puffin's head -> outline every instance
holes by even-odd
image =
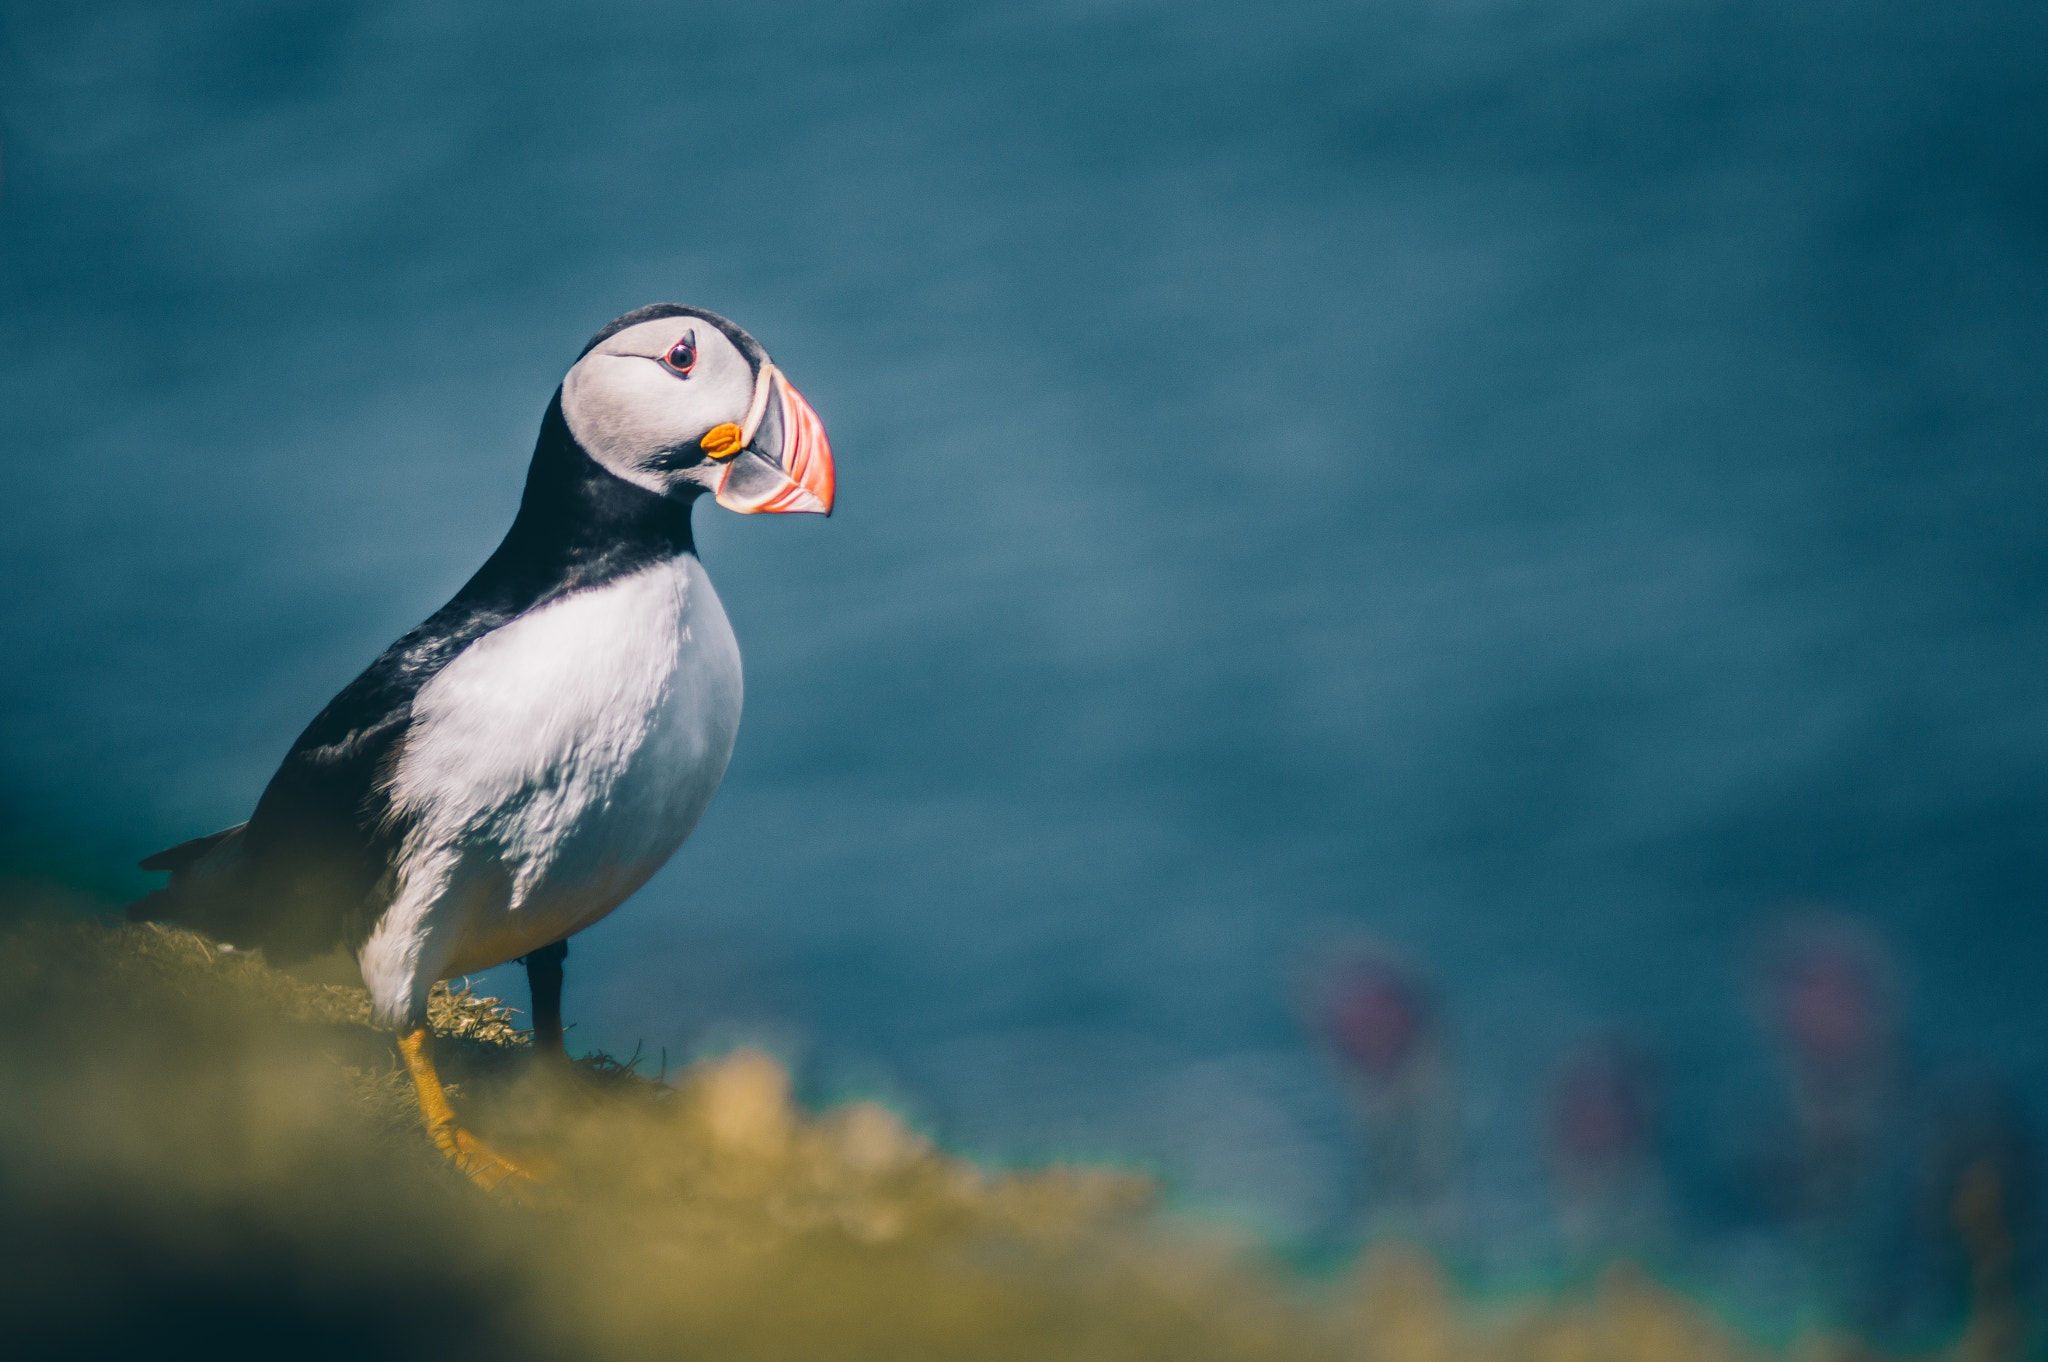
[[[561,408],[570,432],[591,457],[615,476],[658,494],[686,500],[709,490],[721,505],[738,512],[831,512],[834,496],[834,466],[822,423],[750,334],[708,310],[658,303],[617,317],[594,337],[562,383]]]

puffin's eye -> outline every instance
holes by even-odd
[[[688,374],[697,362],[697,354],[694,331],[691,331],[675,344],[661,361],[673,371],[679,374]]]

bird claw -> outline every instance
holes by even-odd
[[[533,1204],[543,1200],[539,1187],[555,1175],[553,1167],[535,1161],[517,1162],[498,1152],[459,1125],[432,1060],[433,1031],[423,1026],[397,1036],[397,1044],[413,1080],[428,1134],[436,1148],[477,1187],[489,1194],[520,1203]]]
[[[552,1177],[551,1170],[534,1164],[517,1162],[498,1152],[466,1130],[458,1127],[453,1133],[452,1148],[447,1151],[451,1162],[475,1185],[487,1193],[517,1201],[532,1201],[538,1189]]]

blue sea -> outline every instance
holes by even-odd
[[[2036,5],[1658,0],[1377,0],[1373,3],[724,4],[0,2],[0,421],[6,449],[0,780],[11,864],[138,892],[141,855],[244,818],[289,741],[332,692],[467,579],[510,522],[541,410],[586,336],[614,314],[657,299],[711,306],[758,335],[829,427],[841,491],[831,520],[697,514],[697,536],[746,654],[748,709],[725,788],[688,847],[638,897],[571,945],[571,1047],[640,1054],[646,1068],[749,1042],[783,1054],[814,1101],[879,1095],[952,1147],[1001,1163],[1102,1159],[1157,1171],[1186,1210],[1294,1247],[1352,1244],[1373,1196],[1343,1072],[1310,1014],[1322,963],[1366,941],[1425,982],[1456,1116],[1456,1216],[1443,1250],[1493,1282],[1558,1263],[1543,1103],[1561,1059],[1590,1035],[1625,1035],[1660,1075],[1658,1158],[1691,1278],[1768,1323],[1800,1317],[1796,1243],[1743,1193],[1742,1151],[1792,1118],[1757,959],[1782,921],[1825,914],[1884,958],[1900,1069],[1997,1085],[2028,1123],[2048,1117],[2048,918],[2048,11]],[[479,982],[525,1006],[516,967]]]

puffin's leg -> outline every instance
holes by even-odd
[[[460,849],[439,846],[413,857],[403,870],[400,885],[357,956],[360,970],[371,997],[373,1023],[393,1026],[431,1138],[444,1155],[482,1189],[517,1194],[535,1182],[533,1174],[487,1146],[459,1126],[436,1071],[429,1005],[432,982],[441,977],[466,925],[488,910],[507,884],[501,867],[465,870]]]
[[[433,1032],[429,1026],[420,1026],[398,1034],[399,1047],[413,1081],[430,1136],[440,1151],[473,1181],[487,1191],[511,1191],[534,1180],[528,1172],[459,1127],[433,1062]]]
[[[561,1007],[564,968],[563,962],[568,952],[568,942],[563,940],[541,948],[523,957],[530,989],[533,1047],[537,1053],[553,1056],[565,1055]]]

